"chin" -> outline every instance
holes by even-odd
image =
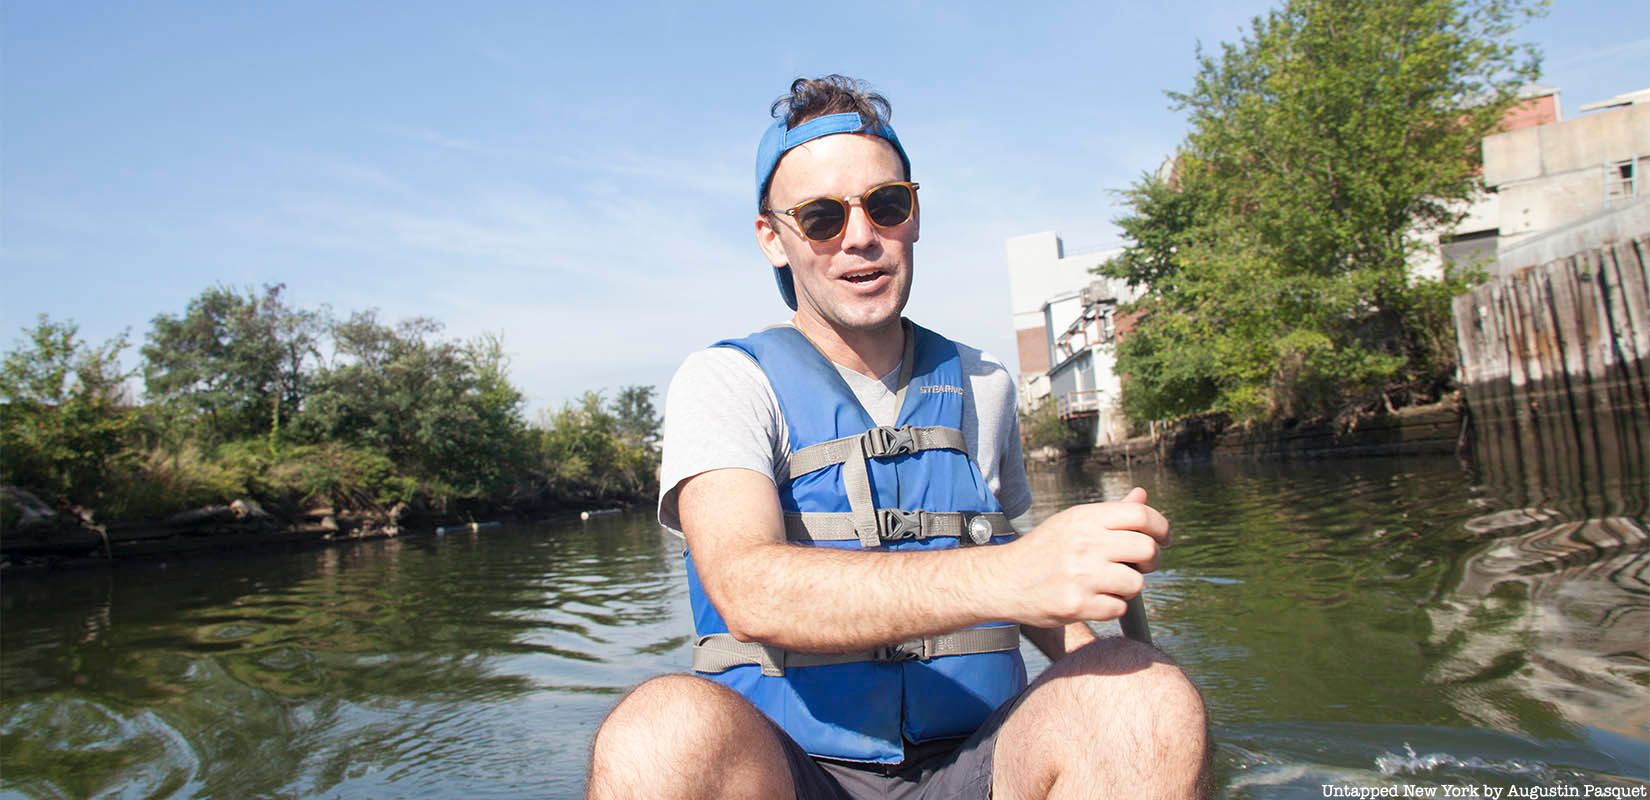
[[[838,309],[838,313],[829,318],[846,329],[867,332],[879,330],[899,324],[903,303],[891,308],[885,307],[872,308]]]

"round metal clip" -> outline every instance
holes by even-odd
[[[968,537],[975,545],[982,545],[988,543],[992,537],[992,527],[989,520],[983,516],[975,516],[968,522]]]

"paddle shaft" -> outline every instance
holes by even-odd
[[[1142,593],[1127,600],[1124,615],[1118,619],[1123,636],[1151,646],[1152,640],[1146,616]],[[1132,501],[1144,503],[1146,495],[1142,489],[1137,487],[1124,499],[1136,498]]]
[[[1142,595],[1136,595],[1126,601],[1126,608],[1124,614],[1119,619],[1119,623],[1124,636],[1139,642],[1150,645],[1152,641],[1146,616]]]

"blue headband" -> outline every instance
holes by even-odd
[[[880,137],[890,143],[900,158],[908,179],[911,173],[909,159],[891,125],[882,121],[865,122],[859,114],[851,112],[818,117],[788,129],[785,118],[776,119],[765,132],[758,147],[755,172],[757,211],[764,211],[763,202],[774,172],[785,153],[801,144],[825,136],[846,133],[856,133]],[[776,268],[775,275],[781,295],[791,309],[797,308],[792,276],[788,266]]]

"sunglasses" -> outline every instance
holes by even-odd
[[[763,213],[776,213],[791,216],[806,239],[818,242],[831,241],[842,235],[846,227],[851,203],[859,201],[872,224],[880,228],[889,228],[903,224],[912,217],[916,204],[916,194],[919,184],[907,181],[895,181],[874,186],[857,196],[842,198],[827,196],[813,198],[788,209],[765,209]]]

